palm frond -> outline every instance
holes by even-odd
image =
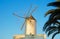
[[[60,20],[60,13],[58,14],[54,16],[55,15],[50,16],[49,21],[48,19],[48,23],[47,21],[45,25],[48,25],[54,23],[54,24],[59,22],[56,20]]]
[[[50,31],[57,28],[55,27],[57,26],[51,26],[47,28],[45,32],[48,33],[46,32]]]
[[[48,35],[48,36],[56,31],[57,31],[57,29],[53,29],[49,31],[47,35]]]
[[[60,9],[55,9],[57,10],[52,10],[55,12],[53,13],[49,16],[49,20],[46,22],[44,26],[46,27],[47,26],[52,24],[53,22],[55,24],[57,22],[56,19],[52,19],[54,18],[54,16],[58,15],[56,16],[60,15]]]
[[[55,16],[54,17],[55,20],[60,20],[60,14]]]
[[[53,34],[52,39],[54,39],[55,36],[60,33],[60,32],[57,32]]]
[[[50,26],[49,22],[48,21],[44,24],[43,31],[45,31],[45,30],[48,26],[49,25]]]
[[[54,9],[56,10],[52,10],[54,11],[50,13],[53,13],[49,16],[49,20],[54,18],[54,16],[59,15],[60,15],[60,9]]]
[[[58,30],[60,33],[60,25],[59,23]]]
[[[47,5],[50,6],[60,7],[60,2],[52,2]]]
[[[53,15],[60,14],[60,9],[52,9],[48,11],[47,11],[45,15],[46,16],[49,14],[53,14]],[[56,13],[57,14],[55,14],[55,13]]]
[[[52,14],[54,11],[54,10],[55,9],[50,10],[45,13],[45,18],[48,14]]]
[[[60,14],[58,14],[53,17],[49,19],[51,25],[52,24],[57,24],[55,23],[60,24],[60,22],[56,20],[60,20]]]
[[[45,24],[43,28],[43,31],[45,31],[47,27],[51,26],[53,24],[54,25],[58,22],[56,20],[52,19],[50,20],[48,20]]]

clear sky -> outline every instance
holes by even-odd
[[[17,15],[18,14],[20,16],[24,16],[25,10],[26,12],[30,9],[28,9],[30,6],[30,4],[33,4],[33,9],[37,4],[38,8],[32,15],[35,17],[36,21],[37,19],[37,23],[36,27],[37,25],[36,31],[37,29],[37,34],[45,34],[42,30],[43,27],[45,22],[47,21],[48,17],[44,17],[44,14],[49,10],[55,8],[53,7],[47,7],[47,4],[56,0],[0,0],[0,39],[13,39],[13,36],[17,34],[24,34],[24,30],[25,32],[24,28],[21,32],[20,28],[24,21],[24,19],[20,18],[18,18],[12,15],[15,11]],[[58,34],[55,38],[55,39],[59,39],[58,35],[59,36]],[[51,35],[50,37],[47,37],[47,39],[51,39]]]

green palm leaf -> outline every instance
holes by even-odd
[[[52,2],[47,5],[50,6],[60,7],[60,2]]]
[[[52,15],[50,16],[60,14],[60,9],[51,9],[53,10],[49,10],[45,15],[46,17],[49,13],[50,14]]]
[[[50,11],[52,12],[51,13],[51,14],[48,21],[46,22],[43,28],[43,31],[45,31],[45,30],[49,25],[50,27],[52,23],[53,24],[59,23],[57,20],[58,17],[60,20],[59,16],[60,18],[60,9],[55,9],[53,10],[52,11],[51,10],[49,11],[48,10],[49,13],[47,13],[45,14],[48,15],[50,12]],[[55,17],[55,18],[54,19],[54,17]]]
[[[48,14],[52,14],[54,11],[54,9],[50,10],[49,11],[45,13],[45,18]]]
[[[51,20],[48,20],[45,24],[43,28],[43,31],[45,31],[47,27],[49,27],[53,24],[54,25],[60,23],[54,19]]]
[[[47,35],[48,35],[48,36],[58,30],[56,29],[58,28],[54,29],[53,29],[49,31]]]
[[[56,29],[56,26],[51,26],[46,29],[46,34],[49,30],[50,31],[54,29]]]
[[[60,24],[58,27],[58,31],[60,32]]]
[[[55,20],[51,20],[55,17],[54,16],[58,15],[56,16],[60,15],[60,9],[57,9],[53,10],[51,11],[51,10],[47,12],[50,12],[45,14],[47,15],[51,12],[51,14],[48,21],[45,23],[46,26],[50,23],[56,20],[54,19]]]
[[[55,16],[54,17],[55,20],[60,20],[60,14]]]
[[[60,33],[60,32],[57,32],[53,34],[52,39],[54,39],[55,36]]]

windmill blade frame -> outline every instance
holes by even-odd
[[[17,14],[13,13],[13,15],[19,18],[24,18],[27,19],[24,17],[18,16]]]
[[[32,4],[31,4],[27,13],[25,14],[28,15],[29,14],[32,8]],[[26,17],[28,17],[27,15]]]
[[[22,30],[25,25],[26,21],[25,20],[20,29]]]
[[[30,15],[39,7],[36,6],[30,13]]]

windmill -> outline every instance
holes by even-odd
[[[24,16],[22,17],[14,13],[13,13],[13,15],[19,17],[19,18],[24,18],[25,20],[24,20],[24,23],[22,25],[20,29],[22,30],[25,25],[25,34],[17,34],[17,35],[14,35],[13,39],[41,39],[42,38],[42,39],[46,39],[46,35],[45,34],[36,34],[36,19],[32,15],[33,12],[37,9],[37,6],[35,6],[35,8],[32,9],[32,5],[30,5],[30,8],[28,9],[28,12],[24,14]],[[32,10],[31,10],[32,9]]]
[[[37,5],[31,12],[32,6],[33,5],[31,5],[26,15],[26,12],[24,16],[25,17],[18,16],[18,15],[14,13],[12,14],[20,18],[24,18],[25,20],[21,27],[21,31],[25,25],[25,34],[27,35],[31,35],[29,34],[35,35],[36,33],[36,20],[35,19],[32,15],[32,13],[37,9]],[[28,14],[29,14],[29,15],[28,16]]]

